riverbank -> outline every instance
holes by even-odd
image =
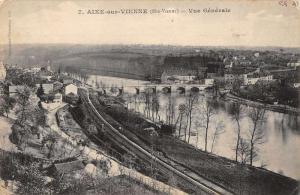
[[[295,180],[272,172],[265,169],[240,164],[226,158],[204,152],[190,145],[171,136],[158,136],[153,139],[148,135],[142,129],[136,130],[134,128],[130,128],[129,121],[138,126],[140,119],[136,120],[128,120],[126,116],[122,116],[115,118],[109,115],[111,109],[115,109],[113,105],[108,108],[104,105],[98,102],[97,97],[92,97],[92,101],[98,110],[103,116],[108,121],[116,128],[122,127],[120,128],[120,132],[139,145],[148,148],[148,149],[152,147],[165,158],[177,163],[186,168],[185,171],[192,172],[201,176],[238,194],[291,194],[296,193],[298,182]],[[126,108],[118,107],[118,114],[129,112]],[[265,184],[262,186],[261,181]]]
[[[224,98],[226,101],[239,102],[247,106],[256,107],[262,107],[268,110],[281,113],[288,114],[296,115],[300,115],[300,109],[298,108],[294,108],[286,105],[276,104],[278,105],[272,104],[268,104],[250,100],[240,97],[237,96],[231,93],[227,93]]]

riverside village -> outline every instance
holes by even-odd
[[[121,45],[84,47],[69,45],[29,47],[21,45],[16,47],[14,55],[2,60],[0,67],[0,194],[256,194],[267,195],[284,194],[295,195],[299,193],[300,165],[300,116],[300,53],[282,49],[226,49],[214,48],[136,45],[128,46]]]

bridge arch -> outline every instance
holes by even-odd
[[[135,88],[137,96],[138,95],[140,94],[140,89],[139,88]]]
[[[186,91],[185,87],[178,87],[177,90],[180,94],[184,94]]]
[[[171,93],[171,86],[165,86],[167,87],[163,87],[162,90],[163,93]]]
[[[147,87],[146,89],[145,87],[145,92],[152,93],[156,93],[156,87]]]
[[[122,88],[118,88],[119,94],[120,95],[122,95],[124,93],[124,89]]]
[[[196,93],[200,92],[200,89],[199,88],[194,86],[195,87],[191,87],[190,91]]]

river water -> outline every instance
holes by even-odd
[[[300,180],[300,138],[299,119],[294,116],[270,111],[266,111],[265,116],[265,122],[261,125],[264,132],[263,139],[264,143],[257,145],[258,151],[258,158],[254,163],[255,167],[265,165],[266,169]],[[218,126],[221,133],[215,140],[213,147],[213,153],[217,155],[223,156],[231,159],[235,159],[235,153],[233,149],[235,146],[237,125],[228,111],[230,106],[230,102],[226,102],[219,100],[217,106],[214,107],[214,115],[212,115],[208,130],[208,150],[210,153],[213,140],[213,134]],[[189,143],[201,149],[204,149],[204,144],[205,130],[202,126],[203,122],[203,107],[206,105],[207,99],[211,99],[210,95],[205,93],[201,93],[196,103],[192,113],[192,135]],[[105,91],[111,91],[117,95],[118,91],[110,90],[110,87],[116,87],[139,86],[148,83],[147,81],[134,80],[115,77],[97,76],[91,75],[86,82],[96,87],[96,82],[107,89]],[[160,92],[157,95],[159,106],[158,117],[154,119],[166,121],[166,115],[170,97],[174,103],[174,108],[175,112],[174,121],[178,118],[178,105],[186,103],[188,94],[181,94],[177,93],[167,94]],[[141,97],[142,93],[138,96],[133,93],[125,94],[123,96],[128,102],[128,108],[144,114],[145,108],[145,104]],[[241,137],[244,139],[249,139],[249,130],[253,126],[247,114],[250,108],[243,107],[243,116],[241,120]],[[186,118],[183,118],[182,123],[185,125]],[[183,135],[180,139],[184,139]],[[133,88],[132,92],[136,91]]]

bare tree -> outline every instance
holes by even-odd
[[[264,123],[265,119],[265,109],[263,108],[256,108],[252,107],[249,113],[249,117],[253,125],[253,128],[249,129],[250,137],[250,165],[252,165],[255,158],[256,146],[257,144],[261,144],[264,143],[264,131],[262,128],[262,124]]]
[[[204,122],[205,134],[205,151],[207,151],[208,135],[209,126],[212,116],[215,115],[215,111],[213,107],[211,102],[209,101],[208,101],[204,104],[203,105],[201,111],[203,117],[202,117],[204,121],[202,122]]]
[[[211,153],[213,153],[214,144],[217,142],[219,135],[223,134],[225,132],[224,127],[224,123],[221,119],[221,121],[218,121],[216,126],[215,129],[212,140],[211,149]]]
[[[188,132],[188,144],[190,141],[191,132],[192,120],[192,115],[195,105],[195,104],[198,100],[198,93],[193,93],[191,92],[187,98],[186,106],[187,110],[186,112],[187,116],[187,120],[188,124],[187,122]],[[186,132],[185,134],[185,141],[186,139]]]
[[[150,110],[151,100],[150,93],[148,92],[146,92],[144,97],[145,99],[145,104],[144,113],[147,118],[151,117],[150,116]]]
[[[184,104],[180,104],[178,108],[179,112],[175,125],[176,128],[177,125],[179,121],[179,132],[178,136],[180,139],[181,133],[182,123],[183,115],[185,114],[186,110],[186,105]]]
[[[158,94],[153,94],[152,99],[152,112],[155,113],[155,119],[159,121],[160,119],[159,113],[160,107],[159,99],[157,95]]]
[[[250,156],[250,146],[248,142],[244,139],[241,136],[238,149],[238,156],[240,160],[240,162],[243,164],[247,164],[245,163],[249,162]]]
[[[168,98],[168,101],[166,111],[166,123],[169,125],[173,125],[175,112],[175,98],[170,94]]]
[[[237,129],[236,133],[237,133],[235,149],[234,148],[235,152],[235,160],[237,163],[238,159],[238,153],[240,142],[239,144],[241,136],[240,134],[241,134],[240,122],[243,116],[242,113],[243,109],[242,111],[242,104],[241,106],[240,102],[239,102],[232,104],[231,112],[233,120],[235,120],[235,121],[237,125]]]

